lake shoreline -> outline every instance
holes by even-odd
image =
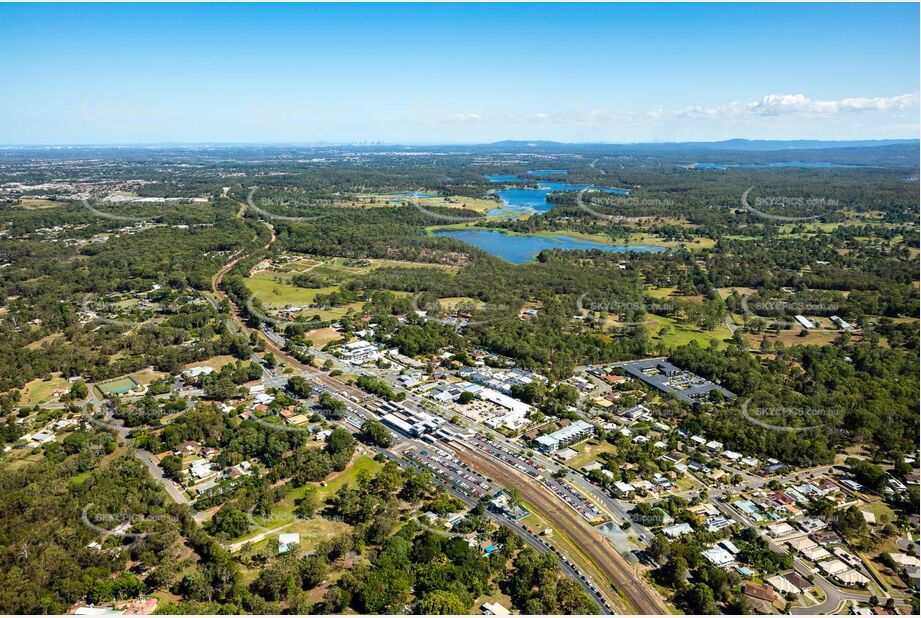
[[[523,233],[484,227],[464,226],[445,226],[438,229],[427,229],[427,233],[433,236],[451,238],[470,245],[499,258],[515,264],[531,263],[541,251],[553,249],[581,251],[597,250],[614,253],[642,252],[647,253],[669,251],[668,247],[654,245],[632,244],[623,244],[591,239],[581,238],[562,232],[551,232]]]

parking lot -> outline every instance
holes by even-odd
[[[475,472],[444,450],[434,446],[427,448],[420,448],[412,447],[403,452],[404,457],[431,472],[436,478],[440,478],[450,483],[459,491],[470,498],[479,499],[485,496],[493,496],[499,489],[485,477]]]
[[[601,511],[590,501],[574,490],[568,482],[562,479],[555,479],[550,472],[540,466],[534,461],[524,455],[519,454],[497,444],[485,436],[477,436],[474,442],[475,447],[484,452],[547,486],[558,497],[588,520],[593,521],[603,517]]]

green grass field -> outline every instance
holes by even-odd
[[[716,340],[720,350],[728,347],[727,340],[732,336],[730,330],[724,323],[711,330],[704,330],[698,327],[678,322],[674,319],[651,314],[647,314],[647,319],[656,322],[647,326],[653,334],[652,339],[663,343],[666,347],[671,348],[686,345],[695,339],[701,347],[708,347],[711,340]],[[670,332],[663,337],[659,335],[665,326],[671,326]]]
[[[345,258],[331,258],[321,262],[310,260],[299,260],[279,267],[255,272],[245,279],[246,286],[266,309],[279,309],[288,306],[303,306],[315,304],[317,296],[331,293],[338,290],[341,284],[370,272],[378,268],[392,267],[409,268],[437,268],[450,272],[456,272],[456,267],[391,260],[371,260],[369,265],[349,264]],[[307,309],[302,314],[309,318],[319,314],[321,321],[338,320],[350,312],[359,312],[364,303],[351,303],[346,305],[327,309]],[[301,288],[290,283],[291,278],[298,272],[309,272],[321,277],[325,277],[340,283],[316,289]],[[304,261],[309,262],[309,266],[304,266]]]
[[[305,495],[309,487],[316,488],[318,498],[321,503],[334,494],[341,488],[354,483],[358,475],[364,470],[373,475],[384,466],[366,454],[354,459],[348,469],[330,479],[323,487],[318,483],[312,483],[292,490],[281,500],[273,506],[269,522],[264,525],[274,531],[273,537],[282,532],[299,532],[302,536],[300,549],[309,549],[349,528],[346,524],[317,517],[306,519],[297,518],[293,513],[296,501]],[[265,531],[256,529],[232,541],[234,543],[239,543],[255,537]],[[265,538],[259,542],[265,542]]]
[[[52,393],[56,390],[69,390],[71,384],[57,372],[49,380],[36,379],[27,383],[23,389],[20,401],[24,404],[31,405],[42,403],[49,401],[52,397]]]
[[[100,394],[104,397],[113,394],[119,395],[128,393],[141,385],[133,378],[128,376],[96,384],[95,387]]]
[[[577,470],[590,463],[596,459],[601,453],[613,453],[617,450],[615,446],[606,441],[603,442],[593,439],[572,447],[572,448],[580,453],[579,455],[566,462],[567,465]]]
[[[293,512],[296,500],[304,496],[310,486],[317,489],[317,497],[322,502],[334,494],[341,488],[354,482],[360,472],[365,471],[373,475],[383,467],[381,463],[375,461],[372,457],[364,455],[356,458],[348,468],[337,476],[328,481],[325,486],[321,486],[317,483],[312,483],[308,485],[291,490],[284,498],[273,506],[272,515],[274,519],[290,516],[293,522],[295,518]]]

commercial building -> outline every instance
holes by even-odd
[[[359,341],[346,344],[339,348],[339,352],[343,360],[352,364],[360,364],[379,359],[383,352],[372,343],[365,341]]]
[[[558,449],[588,438],[594,434],[594,426],[582,420],[578,420],[570,425],[554,432],[537,438],[536,442],[539,450],[546,453],[550,453],[554,452]]]
[[[733,393],[700,376],[681,369],[664,359],[659,358],[635,361],[625,363],[621,366],[628,374],[653,387],[663,392],[671,394],[692,405],[709,399],[711,391],[719,391],[726,398],[736,397]]]
[[[436,431],[445,423],[444,419],[427,414],[423,412],[414,411],[406,408],[396,408],[396,411],[385,414],[381,417],[381,421],[386,425],[404,434],[415,437],[419,437]],[[395,409],[396,405],[391,403],[390,407]]]
[[[514,429],[518,429],[525,424],[527,415],[531,412],[531,406],[525,403],[490,388],[485,388],[478,393],[480,398],[507,410],[508,412],[502,415],[487,420],[485,424],[493,428],[498,428],[504,426]]]

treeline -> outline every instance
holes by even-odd
[[[856,443],[865,445],[878,458],[897,461],[915,448],[919,425],[917,401],[919,366],[916,354],[883,348],[867,343],[842,342],[831,346],[795,346],[779,349],[772,359],[762,360],[736,345],[724,350],[700,347],[693,343],[673,350],[670,358],[675,364],[715,381],[739,396],[732,403],[719,406],[710,413],[689,415],[682,425],[693,433],[703,429],[714,439],[724,442],[728,448],[745,453],[758,453],[797,465],[807,466],[830,463],[841,447]],[[752,420],[782,428],[771,430]],[[783,427],[801,428],[796,431],[782,431]],[[743,413],[743,404],[749,410],[747,418]]]
[[[132,598],[148,588],[137,577],[124,571],[129,560],[141,561],[151,568],[169,570],[171,564],[177,563],[181,548],[183,531],[176,508],[140,462],[132,457],[120,457],[101,467],[93,467],[81,474],[80,456],[45,457],[32,465],[5,472],[0,479],[0,518],[3,541],[0,545],[0,611],[10,614],[63,614],[73,603],[85,597],[93,602]],[[101,532],[128,523],[134,536],[122,537]],[[96,450],[90,461],[95,466],[105,450]],[[80,453],[93,451],[91,440],[80,449]],[[91,542],[100,542],[101,548],[90,547]]]
[[[449,537],[422,526],[404,512],[407,505],[412,511],[445,495],[435,488],[428,473],[401,469],[390,461],[374,476],[360,474],[357,486],[341,488],[322,509],[322,514],[349,524],[352,530],[321,544],[316,552],[302,558],[289,557],[273,558],[262,569],[250,589],[272,603],[284,603],[301,613],[340,613],[350,609],[360,613],[469,614],[476,598],[502,590],[509,592],[514,604],[525,613],[562,614],[595,613],[595,606],[575,581],[564,578],[552,554],[539,556],[509,530],[489,527],[482,505],[474,508],[465,522],[471,530],[492,529],[498,551],[488,556],[459,536]],[[310,604],[305,593],[340,568],[344,558],[357,554],[366,559],[356,561],[326,590],[321,601]]]
[[[0,251],[11,263],[0,280],[0,293],[6,300],[6,313],[0,327],[0,390],[22,387],[27,381],[59,371],[66,376],[82,375],[93,381],[135,371],[152,365],[161,370],[175,371],[185,364],[219,354],[245,353],[236,339],[228,334],[218,315],[187,289],[209,290],[211,277],[231,254],[253,243],[253,228],[229,216],[230,210],[211,208],[209,225],[184,228],[156,226],[137,233],[111,237],[107,242],[76,247],[64,243],[16,237],[0,239]],[[93,303],[110,293],[150,291],[156,284],[162,288],[150,298],[174,305],[164,318],[134,327],[81,319],[83,302]],[[62,335],[46,346],[25,347],[50,335]],[[21,219],[47,216],[42,209],[16,215]],[[78,227],[63,231],[65,236],[82,234]],[[108,228],[120,228],[124,223],[105,220]],[[195,345],[182,345],[197,337]],[[198,205],[189,207],[193,216]]]

